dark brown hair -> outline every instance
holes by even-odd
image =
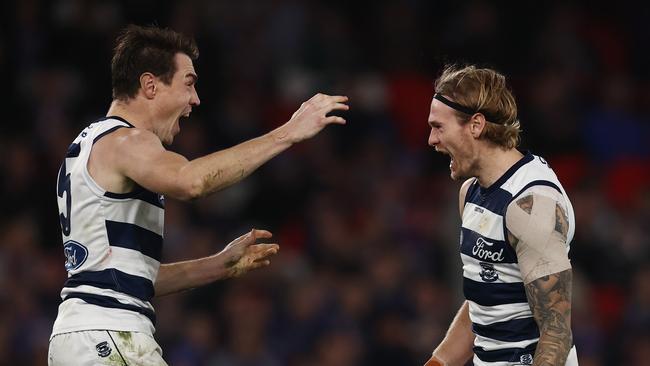
[[[175,54],[180,53],[186,54],[193,60],[197,59],[199,54],[195,39],[169,29],[164,29],[156,27],[145,27],[134,25],[129,25],[121,31],[117,38],[111,63],[112,85],[112,91],[113,99],[127,100],[136,96],[140,85],[140,76],[147,71],[160,78],[166,84],[170,83],[176,71]]]
[[[517,114],[517,106],[513,95],[506,83],[505,76],[492,69],[484,68],[478,68],[474,66],[463,66],[451,65],[446,67],[435,83],[435,91],[474,111],[484,111],[486,115],[491,116],[493,120],[488,120],[481,136],[489,141],[508,149],[518,147],[521,129]],[[468,121],[471,116],[456,110],[457,116],[463,121]]]

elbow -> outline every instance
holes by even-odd
[[[202,197],[205,195],[204,185],[201,180],[195,180],[190,182],[186,186],[184,190],[184,201],[192,201]]]
[[[191,179],[181,179],[177,187],[175,198],[182,201],[192,201],[204,196],[204,185],[201,180]]]

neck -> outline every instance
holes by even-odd
[[[505,150],[499,147],[491,147],[481,154],[480,170],[477,176],[480,186],[485,187],[489,187],[507,171],[512,166],[524,156],[515,148]]]
[[[116,116],[124,119],[135,126],[135,127],[145,129],[153,132],[153,119],[148,107],[135,98],[127,101],[113,100],[106,115],[109,116]]]

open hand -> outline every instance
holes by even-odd
[[[348,100],[348,96],[332,96],[320,93],[315,95],[307,101],[303,103],[298,110],[294,113],[289,121],[279,128],[279,134],[282,138],[286,138],[293,142],[298,142],[312,137],[322,130],[326,126],[333,123],[340,124],[345,124],[346,120],[339,116],[328,116],[327,114],[336,110],[348,110],[349,106],[346,104]]]
[[[251,229],[251,231],[237,238],[227,245],[221,253],[229,258],[226,264],[230,277],[237,277],[242,275],[251,270],[266,266],[270,264],[269,256],[276,254],[279,250],[279,245],[274,243],[268,243],[256,244],[257,239],[267,239],[273,237],[271,232],[264,230]]]

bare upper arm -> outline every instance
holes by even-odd
[[[124,128],[116,131],[100,139],[93,148],[91,156],[94,168],[93,178],[101,176],[107,177],[108,187],[103,186],[104,189],[118,193],[131,190],[134,183],[148,190],[173,197],[182,199],[186,198],[187,184],[181,179],[182,169],[189,161],[183,156],[165,149],[156,135],[149,131],[135,128]]]
[[[459,211],[461,218],[462,218],[464,206],[465,204],[466,195],[471,184],[474,182],[475,178],[468,178],[462,185],[459,192]]]
[[[508,207],[506,213],[506,225],[511,243],[516,252],[523,280],[527,284],[539,278],[566,270],[571,268],[567,250],[567,237],[569,229],[568,214],[558,198],[550,194],[541,194],[537,192],[529,192],[514,200]]]

